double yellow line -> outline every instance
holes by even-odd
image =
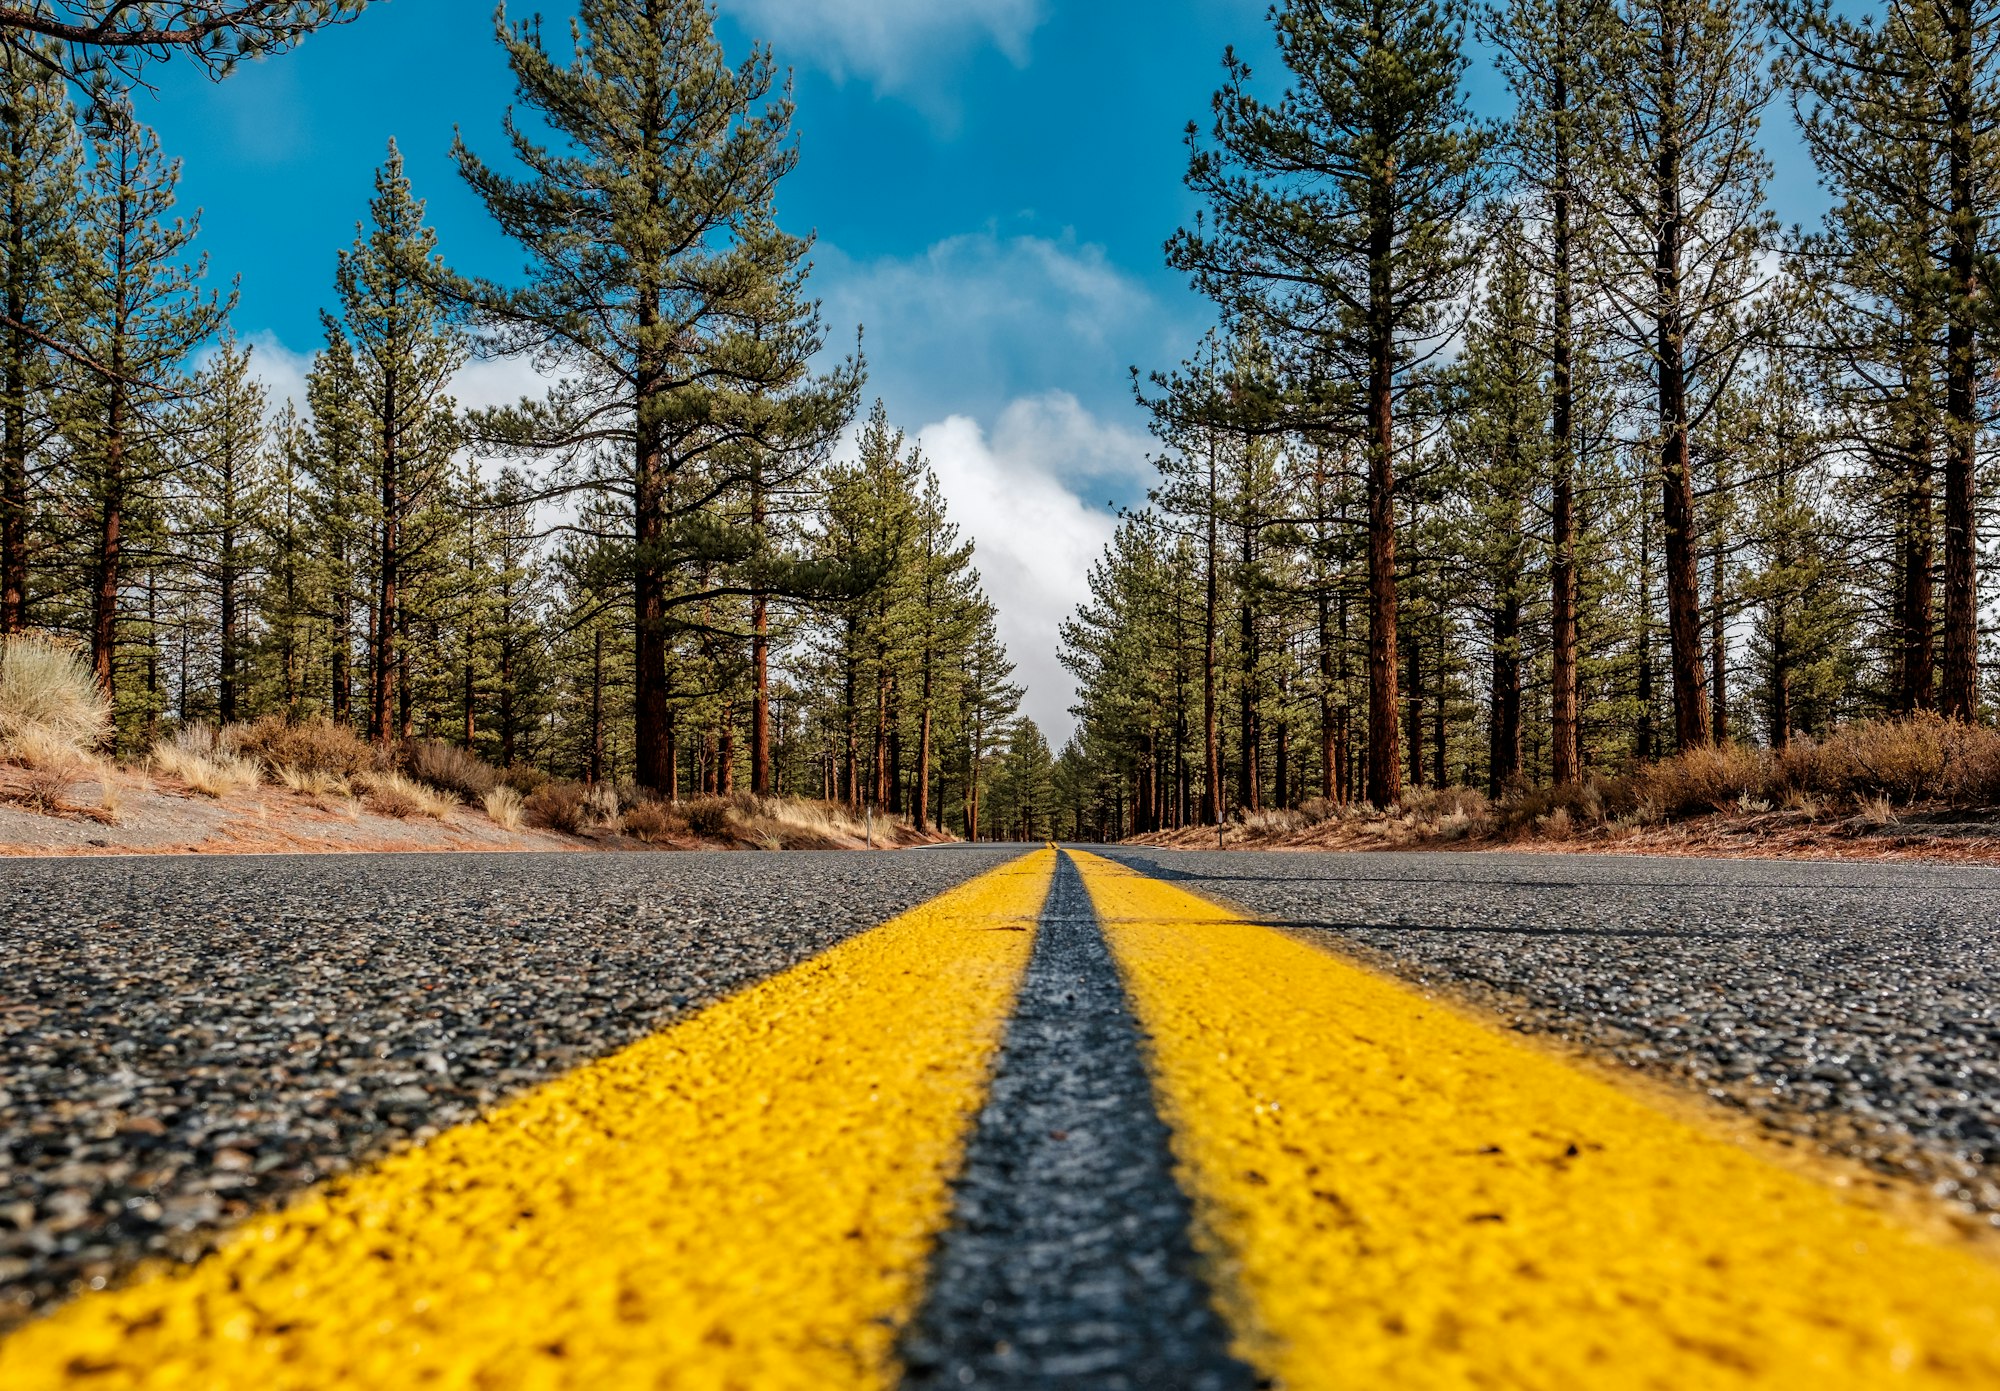
[[[896,1382],[895,1338],[914,1312],[932,1239],[948,1219],[951,1182],[1025,966],[1056,858],[1045,850],[1016,861],[661,1033],[242,1230],[199,1265],[149,1270],[123,1289],[85,1297],[0,1343],[0,1387],[523,1387],[880,1387]],[[1587,1074],[1310,944],[1091,855],[1076,856],[1141,1024],[1215,1295],[1243,1357],[1282,1387],[2000,1387],[2000,1269],[1931,1240]]]

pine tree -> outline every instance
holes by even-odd
[[[200,0],[39,0],[32,6],[12,6],[0,12],[0,48],[98,87],[131,85],[147,61],[183,53],[218,77],[228,74],[241,59],[285,51],[315,29],[355,18],[368,0],[236,0],[232,3],[204,3]]]
[[[427,548],[439,539],[440,521],[425,515],[436,503],[458,438],[449,388],[453,375],[469,356],[468,342],[430,287],[437,263],[436,232],[424,223],[424,204],[413,196],[400,153],[392,141],[387,160],[376,175],[369,222],[339,259],[335,280],[340,314],[321,316],[333,361],[339,362],[366,445],[357,444],[368,494],[345,500],[373,524],[374,554],[367,727],[370,737],[385,743],[405,730],[410,693],[403,683],[408,657],[404,642],[408,616],[405,589],[418,578]]]
[[[86,233],[77,295],[88,315],[83,334],[86,356],[104,369],[79,377],[67,426],[89,529],[90,644],[93,669],[106,694],[115,694],[115,662],[126,572],[125,531],[135,491],[149,485],[160,462],[156,444],[160,410],[180,391],[187,354],[221,328],[235,299],[199,292],[206,261],[186,261],[199,227],[195,219],[167,219],[174,205],[180,165],[162,159],[154,133],[136,121],[128,104],[101,104],[92,134],[94,152],[85,187]]]
[[[1294,0],[1272,10],[1280,56],[1298,83],[1270,104],[1250,94],[1250,68],[1232,53],[1226,58],[1227,83],[1215,98],[1214,148],[1203,148],[1191,127],[1188,184],[1213,210],[1214,231],[1182,231],[1169,243],[1169,257],[1230,313],[1247,317],[1360,382],[1369,462],[1369,799],[1385,806],[1399,795],[1395,540],[1396,402],[1416,379],[1418,363],[1452,327],[1452,312],[1467,282],[1471,259],[1461,223],[1480,193],[1480,140],[1470,126],[1459,87],[1465,66],[1458,21],[1434,0]]]
[[[51,428],[47,392],[58,365],[50,348],[73,331],[76,307],[65,282],[77,263],[82,147],[75,113],[41,48],[0,45],[0,634],[20,632],[28,626],[30,582],[29,528],[34,506],[30,457]]]
[[[637,638],[634,651],[639,781],[664,791],[673,781],[667,660],[674,608],[700,609],[716,596],[676,572],[712,564],[708,508],[776,450],[796,445],[792,423],[758,406],[773,393],[809,395],[806,364],[822,344],[817,315],[798,301],[810,243],[780,232],[769,213],[775,185],[794,164],[788,99],[768,100],[774,69],[762,48],[738,68],[726,64],[703,0],[582,0],[574,61],[565,67],[549,56],[534,25],[500,31],[521,97],[566,139],[562,148],[545,147],[510,122],[510,151],[528,177],[513,178],[458,145],[460,170],[495,218],[528,252],[533,280],[518,291],[482,282],[464,290],[503,350],[531,351],[564,371],[567,383],[536,406],[485,417],[488,436],[520,452],[560,459],[554,486],[617,496],[629,511],[628,541]],[[833,407],[808,414],[840,417],[858,382],[851,365],[821,385]]]
[[[172,423],[177,510],[175,533],[181,561],[212,598],[216,627],[218,720],[227,725],[243,714],[243,695],[256,636],[248,629],[254,578],[262,563],[260,541],[271,499],[264,416],[267,393],[250,372],[250,350],[227,336],[192,383],[192,399]]]
[[[1602,281],[1635,348],[1644,356],[1654,384],[1668,641],[1677,745],[1686,750],[1710,742],[1713,732],[1703,670],[1693,436],[1722,399],[1744,355],[1759,342],[1768,313],[1753,294],[1761,254],[1776,230],[1762,200],[1769,165],[1756,143],[1759,117],[1772,92],[1760,30],[1736,0],[1630,0],[1619,13],[1619,42],[1609,66],[1610,98],[1621,138],[1603,194],[1609,263]]]
[[[1578,655],[1578,594],[1576,497],[1578,309],[1590,297],[1589,259],[1601,233],[1594,224],[1592,186],[1601,181],[1611,113],[1602,66],[1615,52],[1612,8],[1603,0],[1509,0],[1486,10],[1481,35],[1494,49],[1517,106],[1502,143],[1514,190],[1538,225],[1521,243],[1548,287],[1545,331],[1534,335],[1550,374],[1549,395],[1551,778],[1560,785],[1581,777],[1581,721]]]

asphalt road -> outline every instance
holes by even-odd
[[[1495,855],[1028,854],[998,846],[871,855],[466,856],[0,863],[0,1324],[71,1301],[0,1340],[0,1383],[27,1388],[161,1384],[398,1387],[423,1377],[580,1387],[670,1375],[749,1385],[1228,1386],[1579,1384],[1616,1368],[1630,1384],[1871,1387],[1910,1369],[1912,1386],[2000,1386],[2000,1274],[1985,1255],[1931,1238],[1506,1033],[1556,1034],[2000,1215],[1993,1163],[2000,1099],[1994,996],[2000,873],[1982,869]],[[120,1284],[146,1252],[195,1255],[252,1212],[241,1239],[194,1265]],[[1498,1030],[1424,996],[1471,999],[1499,1015]]]
[[[1745,1109],[1771,1128],[1811,1136],[1856,1159],[1919,1180],[2000,1224],[2000,869],[1927,865],[1652,858],[1583,855],[1196,853],[1113,847],[1107,856],[1270,921],[1291,923],[1425,986],[1475,999],[1525,1032],[1557,1036]]]
[[[0,865],[0,1327],[59,1296],[103,1283],[146,1252],[193,1253],[246,1213],[410,1139],[420,1139],[818,952],[1019,852],[953,848],[896,854],[470,855],[19,860]]]

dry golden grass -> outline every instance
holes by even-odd
[[[334,798],[350,798],[353,794],[351,783],[346,776],[327,770],[301,768],[289,765],[278,765],[272,770],[281,786],[319,802]]]
[[[367,772],[356,776],[354,783],[368,809],[380,815],[400,820],[420,816],[442,821],[448,818],[459,804],[455,799],[397,773],[389,772]]]
[[[499,784],[487,792],[483,799],[483,807],[490,820],[497,826],[510,832],[522,830],[524,824],[522,796],[511,787]]]
[[[80,652],[68,645],[41,635],[15,634],[0,639],[0,745],[9,745],[29,734],[60,742],[81,753],[100,745],[111,729],[111,710]]]
[[[172,739],[159,741],[151,752],[151,765],[156,772],[179,780],[198,795],[220,799],[257,786],[262,781],[258,763],[227,748],[213,728],[197,723],[184,729]]]

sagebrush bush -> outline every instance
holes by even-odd
[[[279,716],[268,716],[252,722],[229,727],[226,741],[235,752],[257,759],[276,776],[288,769],[301,774],[323,775],[344,780],[375,766],[375,750],[348,726],[324,719],[291,722]]]
[[[526,798],[553,780],[549,774],[531,765],[515,764],[500,770],[498,774],[499,780]]]
[[[691,831],[696,835],[706,839],[718,839],[731,835],[731,800],[719,797],[701,797],[683,804],[683,814]]]
[[[44,747],[57,741],[81,754],[100,745],[111,731],[111,709],[80,651],[41,635],[15,634],[0,638],[0,754],[20,739],[38,739]]]
[[[687,820],[666,804],[652,800],[641,800],[627,807],[620,816],[620,828],[624,834],[649,843],[665,842],[688,832]]]
[[[408,776],[439,791],[453,794],[465,802],[478,803],[500,783],[500,774],[468,749],[440,740],[425,739],[405,741],[401,750],[402,771]]]
[[[546,781],[526,797],[524,805],[527,812],[539,825],[567,834],[580,834],[588,818],[588,804],[583,784],[567,781]]]

